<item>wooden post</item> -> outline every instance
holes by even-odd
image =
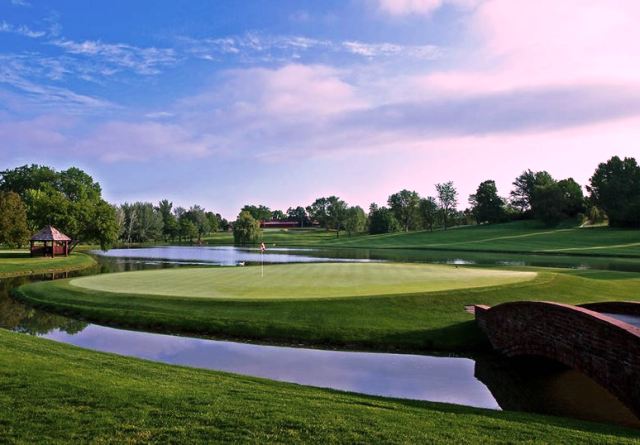
[[[52,253],[51,257],[54,258],[55,258],[55,241],[52,241],[51,244],[51,253]]]

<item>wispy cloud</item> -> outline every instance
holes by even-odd
[[[25,0],[10,0],[12,5],[16,6],[29,7],[31,6],[31,3]]]
[[[457,7],[472,8],[484,0],[373,0],[380,11],[395,16],[417,15],[428,16],[430,15],[445,5],[452,5]]]
[[[48,32],[42,31],[37,31],[32,29],[25,25],[13,25],[4,21],[0,22],[0,32],[16,34],[31,38],[37,38],[44,37]]]
[[[57,39],[48,43],[64,50],[67,53],[91,59],[106,67],[111,67],[111,70],[105,69],[104,74],[111,74],[126,69],[142,75],[149,75],[158,74],[161,68],[173,65],[177,62],[178,58],[174,50],[170,48],[142,47],[120,43],[114,44],[91,40],[79,42],[67,39]]]

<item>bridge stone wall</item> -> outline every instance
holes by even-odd
[[[632,410],[636,415],[640,416],[640,329],[615,319],[581,307],[549,302],[512,302],[498,305],[494,307],[475,306],[476,319],[480,327],[487,335],[493,347],[500,352],[508,356],[539,356],[551,359],[584,373],[609,391]]]

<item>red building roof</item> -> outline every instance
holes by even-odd
[[[61,232],[52,226],[48,225],[31,237],[31,241],[71,241],[71,238]]]

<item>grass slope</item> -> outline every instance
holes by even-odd
[[[300,230],[264,230],[264,239],[267,244],[307,246],[375,248],[411,248],[492,252],[509,252],[551,254],[602,255],[640,257],[640,230],[624,229],[616,229],[605,227],[575,227],[547,228],[536,221],[519,221],[511,223],[454,228],[447,231],[439,230],[432,232],[425,231],[376,235],[361,235],[349,237],[343,233],[340,238],[336,238],[335,233],[318,229]],[[207,242],[214,244],[230,244],[234,241],[229,233],[220,233],[208,238]]]
[[[115,298],[113,293],[70,286],[69,279],[29,284],[16,290],[16,295],[37,306],[99,323],[154,330],[282,343],[299,343],[346,348],[405,351],[473,351],[487,347],[486,341],[470,315],[464,311],[464,305],[477,304],[493,305],[513,300],[549,300],[575,304],[596,301],[619,300],[634,300],[640,298],[640,274],[629,273],[589,271],[557,272],[540,270],[534,280],[500,286],[392,296],[332,299],[278,300],[225,300],[170,297],[124,293]]]
[[[264,267],[264,277],[258,267],[200,268],[185,268],[170,270],[145,271],[98,275],[72,279],[70,285],[90,290],[119,293],[197,298],[263,299],[322,298],[381,295],[398,295],[414,293],[510,284],[535,278],[535,273],[492,269],[466,268],[438,265],[373,263],[336,263],[322,264],[312,263],[308,264],[290,264]]]
[[[312,388],[222,373],[171,366],[89,351],[0,329],[0,442],[21,444],[42,443],[254,443],[459,443],[513,443],[638,444],[638,431],[611,426],[568,419],[510,412],[493,411],[442,404],[385,399]]]
[[[31,258],[29,252],[18,250],[0,250],[0,277],[7,277],[42,273],[61,272],[81,269],[93,266],[97,263],[89,256],[81,253],[74,253],[67,257],[46,258],[42,257],[37,257]]]

